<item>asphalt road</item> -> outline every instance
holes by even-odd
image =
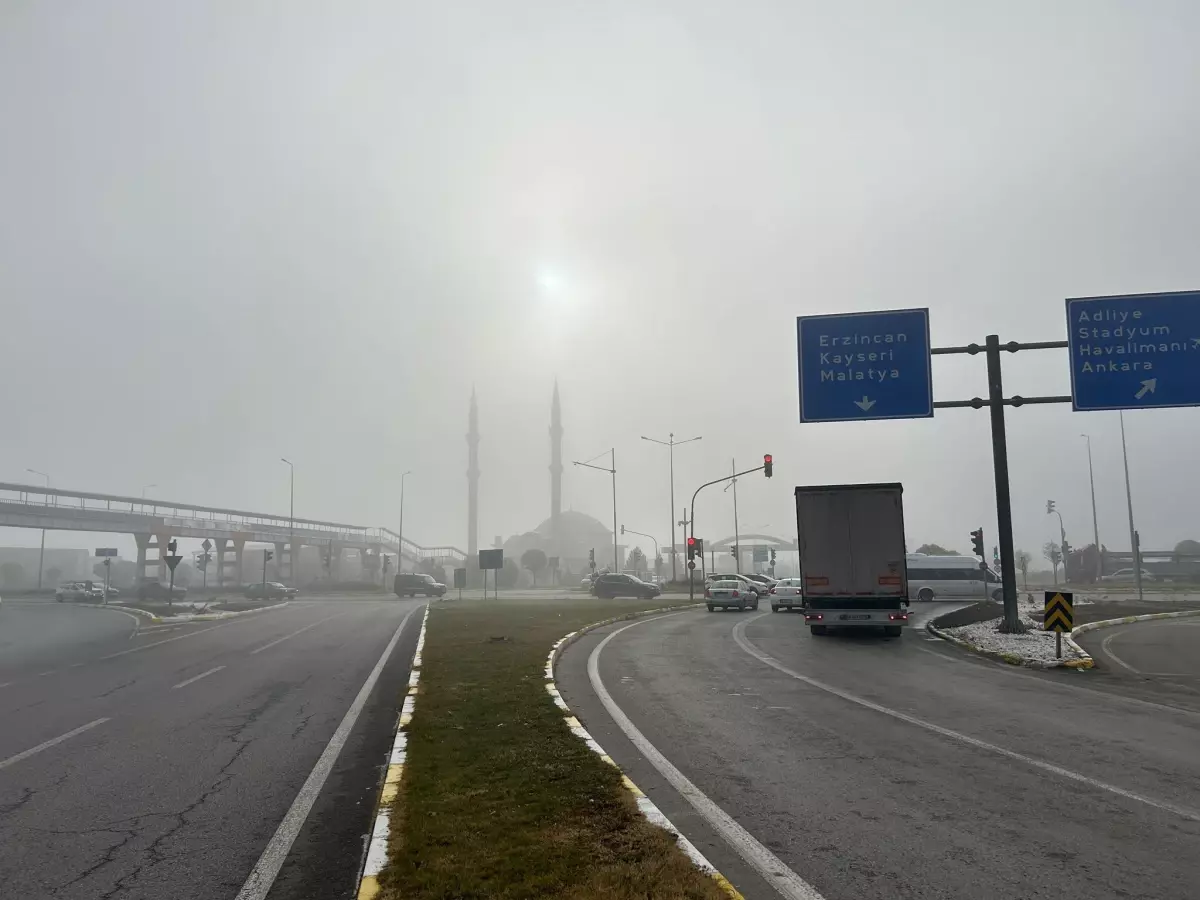
[[[1076,639],[1095,659],[1097,665],[1108,675],[1141,681],[1161,682],[1175,689],[1200,694],[1200,616],[1172,619],[1155,620],[1116,626],[1082,634]]]
[[[0,611],[0,794],[0,882],[5,896],[49,898],[235,898],[241,890],[320,760],[331,761],[325,782],[310,784],[311,812],[298,807],[294,843],[270,843],[279,874],[247,898],[353,897],[382,764],[386,757],[420,624],[420,601],[385,600],[320,600],[228,620],[179,626],[143,627],[120,613],[61,604],[5,602]],[[352,729],[342,724],[388,648],[392,647]]]
[[[841,900],[1055,898],[1075,896],[1193,900],[1200,879],[1200,713],[1091,687],[1087,673],[1023,671],[969,655],[912,627],[900,638],[836,636],[814,639],[795,614],[688,612],[609,627],[589,635],[563,653],[556,680],[568,703],[603,747],[749,900],[782,896]],[[917,623],[948,608],[917,606]],[[615,723],[622,717],[641,735],[642,744]]]

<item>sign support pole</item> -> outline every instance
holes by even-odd
[[[1004,631],[1010,633],[1018,632],[1019,628],[1011,510],[1011,499],[1008,466],[999,337],[995,335],[987,335],[985,343],[988,378],[998,523],[1004,602]]]

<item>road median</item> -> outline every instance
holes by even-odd
[[[570,728],[547,692],[547,651],[566,636],[596,622],[669,605],[669,601],[598,601],[594,599],[530,597],[436,605],[430,612],[423,651],[419,703],[408,727],[403,778],[388,811],[391,830],[386,862],[377,877],[381,899],[463,896],[506,898],[565,897],[574,900],[630,900],[647,897],[728,900],[729,895],[713,877],[696,866],[671,832],[648,820],[617,769],[591,750]]]

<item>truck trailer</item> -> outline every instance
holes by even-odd
[[[813,636],[826,635],[830,629],[882,628],[887,636],[899,636],[907,623],[909,602],[901,483],[801,486],[795,488],[800,559],[805,618]]]

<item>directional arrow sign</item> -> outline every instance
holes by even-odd
[[[1045,594],[1043,631],[1069,632],[1073,630],[1073,594],[1068,592],[1054,592],[1046,591]]]
[[[924,417],[933,416],[928,309],[912,309],[860,313],[797,317],[800,418],[801,423]]]
[[[1200,406],[1200,291],[1068,299],[1066,303],[1074,410],[1081,411],[1188,406]]]

